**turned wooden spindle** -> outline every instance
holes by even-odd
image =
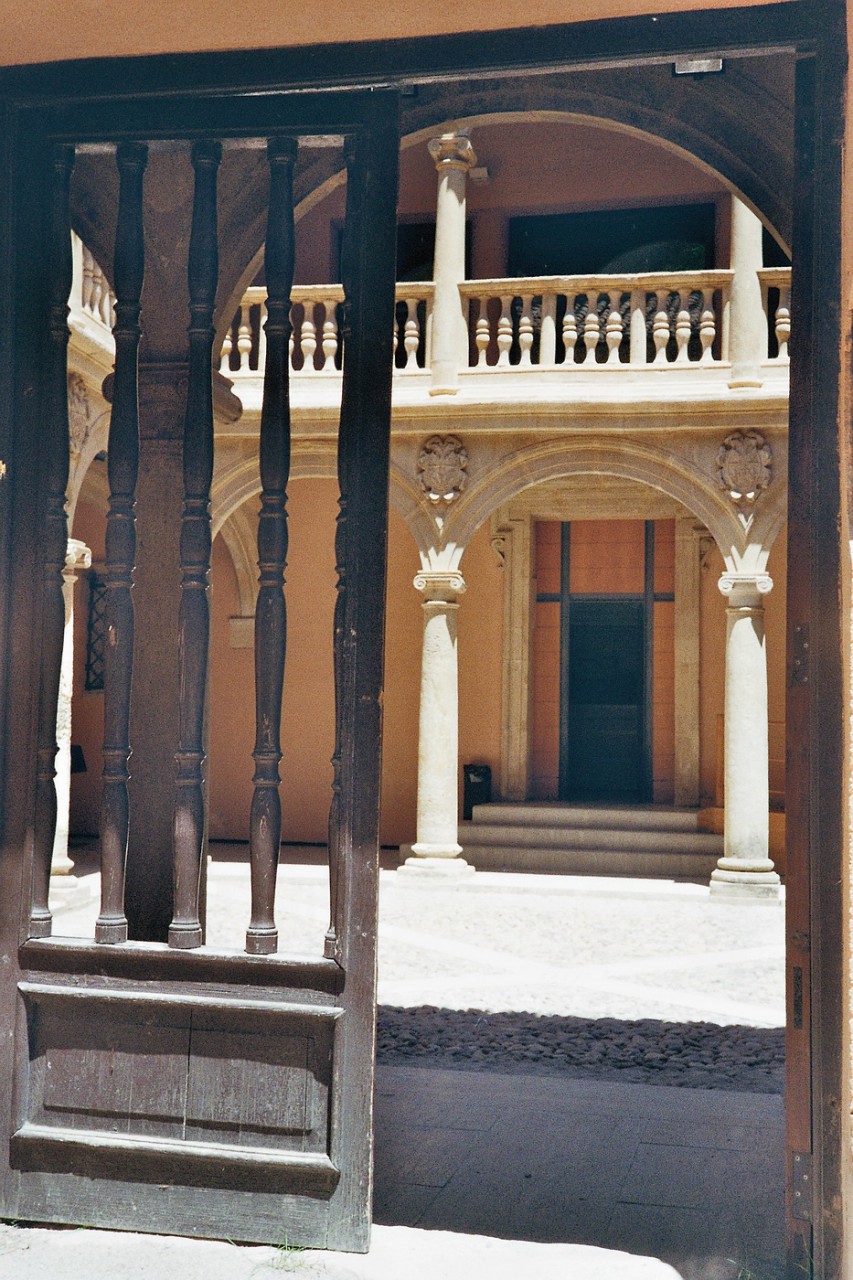
[[[209,575],[211,551],[210,494],[214,456],[214,429],[212,383],[212,358],[215,333],[213,319],[218,273],[217,210],[217,174],[221,158],[221,144],[204,139],[193,144],[192,159],[195,178],[188,275],[189,291],[189,366],[183,460],[184,504],[180,536],[181,596],[179,611],[179,664],[180,722],[174,831],[174,911],[167,941],[174,948],[192,948],[202,944],[203,932],[199,911],[204,833],[204,811],[202,766],[204,758],[204,718],[209,642]]]
[[[395,121],[389,116],[375,126],[375,134],[346,142],[347,202],[342,273],[345,295],[343,331],[343,382],[338,447],[340,506],[336,536],[338,587],[334,623],[335,739],[333,794],[329,823],[331,920],[324,951],[347,969],[354,958],[372,946],[370,931],[350,932],[346,926],[354,910],[373,912],[378,872],[378,807],[380,772],[381,699],[392,361],[392,324],[395,303],[394,256],[396,233],[393,202],[397,181],[398,142]]]
[[[289,384],[290,296],[294,267],[293,173],[298,147],[294,139],[280,138],[269,140],[270,191],[265,252],[265,271],[267,287],[266,354],[260,436],[261,507],[258,528],[258,561],[260,573],[254,632],[256,721],[254,789],[250,813],[251,920],[246,937],[246,951],[251,954],[268,954],[277,950],[278,934],[274,917],[274,901],[281,837],[280,764],[281,758],[280,731],[286,643],[286,612],[284,584],[288,538],[286,509],[291,447]]]
[[[139,457],[138,364],[140,302],[144,269],[143,214],[143,180],[148,150],[140,143],[119,144],[116,155],[120,189],[115,246],[114,268],[116,323],[113,331],[116,351],[108,455],[109,502],[106,537],[106,631],[104,686],[104,764],[100,827],[101,859],[101,906],[95,929],[96,943],[119,943],[127,940],[128,926],[124,908],[124,891],[129,829],[130,712],[134,638],[134,609],[132,597],[132,578],[136,557],[136,528],[135,507]]]
[[[67,545],[65,495],[69,472],[69,435],[67,362],[69,297],[73,274],[73,262],[69,208],[69,185],[74,162],[74,147],[58,144],[52,151],[52,176],[46,257],[49,274],[49,298],[46,406],[41,462],[46,471],[46,508],[42,533],[43,563],[42,595],[43,601],[33,852],[32,896],[28,932],[30,937],[49,937],[52,924],[48,901],[51,863],[57,819],[57,802],[55,784],[56,724],[65,620],[63,582]]]

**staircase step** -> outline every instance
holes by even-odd
[[[546,848],[531,846],[493,845],[470,845],[463,848],[463,857],[478,870],[499,870],[553,874],[708,880],[717,863],[717,853],[635,851],[597,848]]]
[[[632,831],[645,830],[663,830],[693,832],[697,831],[697,810],[657,806],[582,806],[556,802],[522,803],[501,802],[474,806],[472,821],[475,826],[484,823],[517,826],[624,829]]]
[[[629,855],[660,852],[705,854],[717,858],[723,852],[723,840],[721,836],[710,832],[642,829],[519,825],[476,822],[460,823],[458,839],[464,850],[490,846],[550,850],[608,850]]]

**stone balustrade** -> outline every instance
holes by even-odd
[[[730,340],[732,271],[715,270],[678,273],[473,280],[458,285],[463,309],[468,318],[467,349],[458,351],[460,369],[475,373],[555,369],[574,376],[618,370],[728,367]],[[295,375],[322,377],[341,371],[341,285],[295,286],[292,292],[291,368]],[[397,285],[394,339],[396,376],[429,372],[432,341],[433,283]],[[264,365],[265,289],[255,286],[247,290],[222,346],[220,370],[232,379],[259,377]],[[759,272],[767,332],[763,363],[787,366],[790,331],[790,268],[771,268]]]
[[[112,343],[111,331],[115,321],[114,305],[115,298],[106,276],[89,249],[76,234],[72,232],[72,251],[73,271],[71,295],[69,300],[72,319],[77,318],[95,325],[109,334],[108,341]]]

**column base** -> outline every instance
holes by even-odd
[[[711,897],[733,901],[779,903],[781,896],[781,881],[771,860],[750,861],[722,857],[711,876],[709,888]]]
[[[475,868],[457,855],[432,856],[423,854],[414,854],[406,858],[405,862],[397,868],[397,876],[430,881],[457,882],[474,876]]]

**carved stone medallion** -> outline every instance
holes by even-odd
[[[91,427],[91,413],[86,385],[82,377],[76,371],[68,374],[68,400],[70,445],[72,453],[79,454],[85,445]]]
[[[717,462],[718,476],[721,487],[727,491],[732,500],[742,511],[752,505],[770,483],[772,454],[769,445],[759,431],[736,431],[726,438],[718,451]]]
[[[419,456],[417,467],[419,480],[422,488],[432,502],[451,502],[459,496],[466,486],[468,458],[467,451],[458,437],[451,435],[445,436],[435,435],[426,441]]]

